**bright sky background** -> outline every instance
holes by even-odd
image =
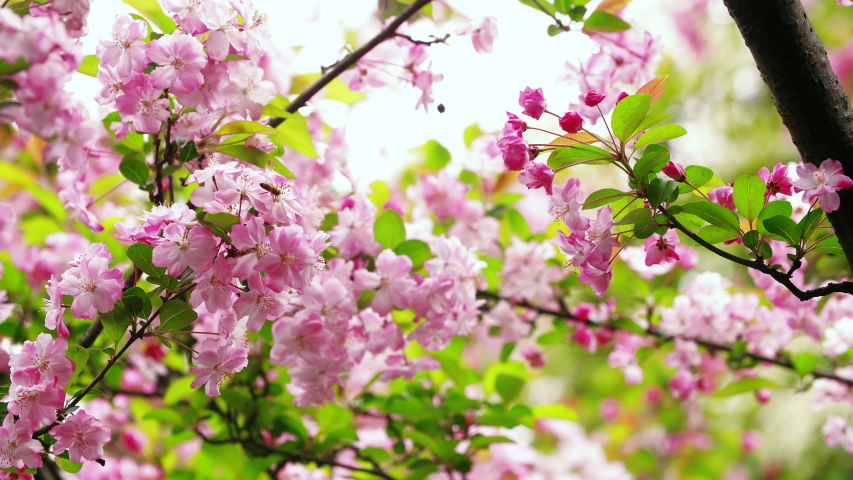
[[[498,131],[505,121],[505,111],[518,111],[517,94],[526,86],[543,87],[550,107],[561,113],[570,98],[577,96],[577,89],[557,82],[566,60],[585,57],[592,52],[591,41],[583,34],[571,32],[552,38],[545,33],[550,18],[513,0],[452,0],[447,2],[454,10],[474,20],[490,15],[498,19],[499,37],[491,54],[477,55],[468,37],[451,38],[447,45],[433,45],[430,49],[434,72],[444,74],[444,81],[434,85],[435,103],[428,114],[414,108],[419,93],[411,88],[381,88],[367,92],[368,98],[349,109],[338,102],[327,100],[314,103],[328,123],[335,127],[345,126],[350,150],[349,168],[366,183],[376,179],[388,180],[413,158],[409,150],[433,138],[447,147],[458,162],[466,155],[461,133],[467,126],[477,123],[485,131]],[[342,56],[345,30],[358,32],[359,41],[364,42],[378,32],[380,25],[372,16],[378,0],[325,0],[319,1],[255,0],[256,6],[267,13],[275,42],[281,47],[300,47],[292,66],[295,74],[318,72],[321,65],[330,65]],[[678,40],[667,16],[657,14],[665,0],[635,0],[630,7],[630,18],[638,35],[647,28],[662,37],[665,44],[678,48]],[[90,34],[84,38],[84,53],[92,54],[99,39],[107,35],[117,14],[134,11],[119,0],[94,0],[89,20]],[[96,112],[98,107],[92,99],[100,86],[95,79],[77,74],[69,87]],[[410,29],[413,37],[426,39],[432,34],[452,33],[457,24],[448,25],[444,31],[428,20],[421,20]],[[730,21],[720,1],[720,6],[711,12],[721,23]],[[440,115],[434,107],[439,103],[445,104],[446,112]],[[589,6],[591,11],[600,0],[594,0]],[[103,111],[93,115],[102,118]]]

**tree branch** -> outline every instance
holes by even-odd
[[[735,21],[775,102],[778,111],[804,161],[817,165],[829,158],[840,161],[847,175],[853,174],[853,110],[845,93],[830,65],[825,51],[805,13],[800,0],[723,0]],[[853,191],[838,191],[841,198],[840,208],[828,215],[851,267],[853,270]]]
[[[607,328],[613,330],[621,330],[617,327],[606,323],[598,323],[588,320],[581,319],[570,313],[551,310],[536,306],[525,301],[514,301],[510,299],[488,291],[477,291],[478,296],[498,301],[503,300],[515,305],[535,311],[540,314],[548,315],[569,320],[596,328]],[[682,336],[668,336],[661,332],[650,328],[645,331],[647,335],[663,340],[668,340],[676,338],[692,341],[711,350],[731,352],[733,348],[729,345],[708,341],[701,339]],[[773,358],[751,353],[745,351],[744,356],[760,362],[770,363],[791,370],[797,369],[789,359],[777,357]],[[833,372],[822,370],[814,370],[810,372],[814,377],[834,380],[853,387],[853,380],[838,376]]]
[[[375,47],[396,34],[396,30],[407,20],[425,6],[433,0],[416,0],[374,37],[364,45],[331,67],[317,80],[291,102],[284,110],[289,113],[294,113],[305,104],[324,87],[353,65]],[[269,125],[275,127],[281,124],[286,118],[277,117],[270,120]]]

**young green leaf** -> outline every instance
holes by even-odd
[[[182,147],[179,153],[179,161],[182,163],[193,160],[199,156],[196,145],[194,141],[190,140],[185,143]]]
[[[138,243],[130,246],[127,250],[127,257],[143,272],[153,277],[158,277],[167,269],[164,267],[158,267],[152,264],[152,259],[153,247],[149,245]]]
[[[701,201],[682,205],[685,212],[696,216],[704,220],[713,225],[727,229],[736,232],[740,231],[739,221],[737,215],[730,210],[720,205],[707,201]]]
[[[687,193],[691,191],[695,188],[700,188],[713,178],[713,171],[705,167],[696,165],[690,165],[685,168],[685,182],[680,184],[679,185],[679,193]]]
[[[711,244],[715,244],[737,239],[739,235],[738,233],[731,230],[713,225],[708,225],[701,228],[697,234],[702,239]]]
[[[183,330],[198,318],[198,314],[184,301],[175,299],[169,301],[162,305],[159,312],[160,322],[159,330],[163,331],[168,330]]]
[[[152,306],[151,301],[146,292],[139,287],[133,287],[123,292],[122,301],[127,309],[134,317],[147,318],[150,314],[152,310]]]
[[[751,222],[758,216],[764,205],[764,197],[766,190],[766,185],[760,177],[756,176],[739,176],[734,183],[733,194],[733,200],[738,212]]]
[[[138,185],[145,185],[149,176],[149,170],[143,156],[137,152],[132,152],[123,157],[119,165],[119,171],[125,178]]]
[[[75,366],[74,371],[67,385],[73,385],[74,381],[83,370],[89,359],[89,352],[83,347],[72,343],[68,348],[66,356],[73,362]]]
[[[413,270],[416,270],[421,267],[426,260],[432,258],[432,254],[429,245],[420,240],[413,239],[404,241],[395,246],[393,250],[398,255],[405,255],[409,257],[413,264]]]
[[[638,138],[634,148],[641,148],[647,145],[661,143],[665,141],[680,137],[687,133],[683,127],[673,124],[668,124],[651,129]],[[641,126],[638,130],[642,131]]]
[[[254,134],[275,135],[279,133],[275,128],[255,122],[249,121],[234,121],[224,125],[215,133],[218,135],[249,134]]]
[[[283,144],[295,149],[304,155],[314,158],[318,158],[307,123],[307,119],[299,113],[291,114],[282,112],[287,114],[283,116],[284,121],[275,128],[279,131],[278,136],[281,140]]]
[[[645,179],[648,174],[660,172],[662,168],[666,165],[670,158],[670,152],[666,147],[659,145],[649,145],[644,151],[642,156],[636,163],[633,170],[636,178],[641,179]]]
[[[386,248],[393,249],[405,240],[406,233],[403,221],[395,211],[391,210],[384,210],[376,220],[374,226],[374,232],[376,241]]]
[[[527,222],[523,216],[515,209],[510,209],[508,212],[508,219],[513,231],[520,239],[525,240],[529,239],[530,235],[530,230]]]
[[[114,308],[111,312],[100,313],[100,317],[105,330],[112,340],[114,345],[117,345],[123,338],[131,321],[130,313],[122,301],[117,301]]]
[[[679,183],[670,179],[656,178],[648,185],[646,198],[648,199],[649,205],[653,208],[659,207],[662,203],[666,203],[670,198],[678,189]]]
[[[790,217],[793,211],[792,205],[788,201],[782,200],[777,200],[767,204],[758,215],[756,223],[756,229],[764,236],[770,236],[772,233],[767,230],[764,226],[764,221],[769,218],[777,216]]]
[[[817,357],[810,353],[806,352],[798,355],[793,358],[792,362],[796,370],[801,376],[805,376],[813,371],[817,365],[818,361]]]
[[[613,157],[611,153],[601,148],[591,145],[579,144],[566,147],[558,148],[551,153],[548,159],[547,163],[551,168],[555,170],[566,165],[582,162],[586,162],[592,160],[589,164],[599,164],[595,162],[598,160],[605,164],[611,162]]]
[[[636,129],[642,122],[645,118],[651,105],[651,96],[647,94],[633,95],[623,98],[616,106],[612,115],[612,128],[615,134],[623,145],[629,141]]]
[[[589,195],[584,202],[582,209],[586,210],[587,209],[597,208],[614,202],[620,199],[624,192],[610,188],[602,189],[594,192]]]
[[[746,232],[742,238],[743,243],[746,248],[752,249],[757,248],[760,236],[759,232],[756,230],[751,230]]]
[[[823,210],[815,209],[810,212],[801,220],[797,226],[798,237],[802,239],[807,239],[812,235],[819,225],[823,218]]]
[[[513,401],[520,393],[524,386],[525,382],[523,379],[512,375],[501,373],[495,379],[495,389],[506,403]]]
[[[788,217],[780,215],[765,219],[763,223],[765,229],[771,233],[780,236],[785,241],[794,246],[798,245],[800,238],[797,229],[797,225]]]
[[[609,33],[627,30],[630,28],[630,24],[613,14],[601,11],[595,11],[585,21],[583,26],[584,30]]]

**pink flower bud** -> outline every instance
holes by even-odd
[[[672,161],[670,161],[663,167],[662,171],[665,175],[678,182],[684,182],[686,178],[684,167],[681,165]]]
[[[583,126],[583,119],[577,113],[573,112],[568,112],[559,119],[559,123],[562,129],[567,132],[573,134],[579,132]]]
[[[584,102],[588,107],[592,107],[596,106],[603,101],[606,96],[599,94],[594,90],[590,90],[584,98]]]
[[[604,421],[608,423],[614,421],[618,417],[619,411],[619,403],[615,399],[609,398],[605,398],[600,404],[599,408],[601,417]]]
[[[524,108],[524,114],[538,120],[545,111],[546,105],[543,92],[541,88],[533,89],[527,87],[520,92],[519,101],[519,105]]]
[[[530,155],[527,142],[518,135],[513,137],[507,137],[501,141],[499,141],[499,145],[506,168],[510,170],[517,171],[523,170],[530,160]]]
[[[756,399],[761,403],[766,403],[770,401],[772,397],[772,393],[770,389],[766,388],[761,388],[755,392]]]
[[[617,98],[617,105],[623,99],[630,95],[628,95],[626,92],[621,92]]]
[[[584,325],[580,325],[575,331],[572,339],[591,354],[596,352],[598,345],[598,340],[594,332],[589,328]]]
[[[525,185],[529,189],[536,189],[544,187],[548,195],[552,195],[552,189],[554,174],[553,170],[547,165],[542,163],[531,162],[518,177],[519,181]]]
[[[751,430],[747,430],[743,435],[741,441],[741,447],[745,453],[750,453],[757,449],[761,445],[762,438],[759,432]]]
[[[522,356],[530,363],[531,367],[536,368],[540,368],[544,366],[546,362],[545,358],[534,345],[527,344],[522,350]]]

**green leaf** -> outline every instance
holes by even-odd
[[[651,210],[644,208],[639,208],[631,211],[616,223],[616,225],[631,225],[639,223],[651,223]]]
[[[636,129],[637,133],[651,128],[672,118],[672,115],[660,114],[648,114],[645,118]],[[635,145],[635,149],[641,148],[639,146]],[[654,144],[651,141],[650,144]]]
[[[792,205],[788,201],[782,200],[777,200],[766,204],[757,217],[756,228],[763,236],[770,236],[772,233],[767,230],[764,226],[764,221],[769,218],[777,216],[790,217],[793,211]]]
[[[615,15],[601,11],[594,11],[586,20],[583,26],[584,30],[607,33],[624,31],[630,29],[630,24]]]
[[[149,176],[149,170],[143,156],[137,152],[132,152],[123,157],[119,165],[119,171],[125,178],[138,185],[145,185]]]
[[[196,145],[194,141],[190,140],[185,143],[181,149],[179,153],[179,162],[184,163],[193,160],[199,156]]]
[[[495,379],[495,389],[506,403],[512,402],[520,393],[524,386],[525,382],[523,379],[509,374],[499,374]]]
[[[548,405],[536,406],[532,408],[534,418],[553,418],[573,421],[577,421],[579,418],[576,411],[565,405],[561,404],[552,404]]]
[[[494,443],[514,443],[514,441],[506,437],[500,436],[484,436],[480,434],[474,434],[470,439],[470,444],[469,449],[473,449],[482,448],[486,447]]]
[[[284,112],[284,121],[275,128],[279,131],[278,137],[284,144],[292,148],[309,157],[317,158],[318,156],[309,131],[306,118],[298,113],[292,114]]]
[[[651,207],[656,208],[662,204],[668,202],[673,194],[678,191],[679,183],[671,179],[655,178],[648,186],[646,196]]]
[[[176,405],[193,393],[193,389],[190,386],[194,378],[192,377],[183,377],[176,380],[170,382],[170,383],[166,390],[163,401],[166,405]]]
[[[515,348],[516,344],[511,342],[512,343],[507,343],[502,347],[501,354],[499,358],[501,363],[506,363],[511,355]]]
[[[257,148],[238,145],[230,145],[232,146],[217,147],[217,151],[237,158],[254,165],[263,168],[268,164],[273,164],[278,163],[275,157]]]
[[[728,229],[713,225],[709,225],[701,228],[697,234],[701,238],[707,242],[713,244],[721,243],[727,241],[734,240],[740,237],[738,233]]]
[[[736,179],[733,188],[733,199],[735,206],[740,214],[744,216],[750,223],[757,217],[764,206],[764,197],[766,190],[766,185],[760,177],[756,176],[741,176]]]
[[[546,0],[519,0],[519,2],[532,8],[538,11],[542,12],[543,8],[548,15],[553,15],[557,13],[556,8],[552,3]]]
[[[465,129],[463,133],[463,138],[466,148],[470,148],[474,140],[478,138],[483,135],[483,131],[480,128],[478,124],[472,124]]]
[[[84,347],[75,344],[71,344],[68,348],[66,356],[75,364],[74,371],[67,385],[72,385],[76,379],[83,370],[88,361],[89,353]]]
[[[556,25],[554,24],[549,24],[547,28],[547,32],[548,36],[553,37],[559,34],[564,32],[564,30]]]
[[[152,310],[152,306],[151,301],[146,292],[139,287],[133,287],[123,292],[122,301],[125,306],[134,317],[148,318]]]
[[[160,326],[158,330],[162,331],[169,330],[183,330],[198,318],[198,314],[185,302],[181,300],[171,300],[163,304],[160,310]]]
[[[392,210],[385,210],[377,218],[374,225],[374,232],[376,240],[385,248],[393,249],[405,240],[406,234],[404,223],[398,213]]]
[[[82,397],[83,399],[105,397],[105,395],[102,391],[98,389],[92,388]],[[74,393],[73,398],[79,398],[83,392],[84,388]]]
[[[826,237],[818,242],[813,246],[811,251],[822,252],[840,256],[845,259],[845,254],[836,236],[832,236]]]
[[[792,361],[796,370],[801,376],[805,376],[813,371],[817,365],[818,359],[815,355],[805,352],[807,353],[802,353],[794,357]]]
[[[701,218],[711,224],[739,233],[740,229],[738,217],[734,212],[720,205],[707,201],[700,201],[683,205],[685,213],[691,214]]]
[[[636,163],[633,169],[636,178],[644,180],[649,173],[658,173],[667,164],[670,158],[670,152],[666,147],[658,145],[650,145],[645,149],[641,158]]]
[[[440,170],[450,163],[451,159],[451,155],[450,151],[438,142],[434,140],[428,140],[423,146],[413,150],[422,152],[425,158],[424,163],[424,167],[431,170]]]
[[[802,239],[808,239],[815,231],[823,219],[823,210],[815,209],[810,212],[798,223],[797,228],[798,237]]]
[[[226,238],[230,233],[233,226],[239,224],[240,222],[239,218],[233,214],[225,212],[219,212],[217,213],[210,213],[198,218],[200,224],[206,227],[215,235],[222,238]]]
[[[617,201],[626,193],[616,189],[608,188],[592,192],[586,199],[582,208],[583,210],[597,208]]]
[[[770,233],[778,235],[792,246],[797,246],[800,239],[798,233],[797,226],[791,218],[779,215],[764,220],[763,224],[765,229]]]
[[[121,0],[125,3],[136,9],[139,13],[149,20],[165,34],[170,34],[174,32],[176,25],[175,21],[164,13],[157,0]]]
[[[22,58],[20,58],[11,64],[7,63],[6,61],[0,60],[0,76],[7,76],[12,75],[28,68],[31,65]]]
[[[117,301],[114,308],[111,312],[100,313],[100,316],[104,329],[113,341],[113,345],[117,345],[121,341],[131,322],[130,314],[127,308],[122,301]]]
[[[420,268],[426,260],[432,258],[432,254],[429,245],[420,240],[414,239],[412,240],[407,240],[400,243],[392,250],[398,255],[406,255],[411,259],[414,271]]]
[[[614,320],[609,323],[610,328],[615,329],[624,330],[641,335],[644,335],[648,332],[632,320],[625,318],[619,318]]]
[[[508,212],[508,220],[513,232],[522,240],[526,240],[530,238],[531,233],[526,219],[515,209],[510,209]]]
[[[145,420],[155,420],[167,422],[167,423],[182,424],[182,419],[180,414],[175,410],[171,408],[161,408],[147,412],[142,418]]]
[[[600,160],[600,162],[587,162],[590,164],[606,164],[612,162],[613,154],[601,148],[590,145],[579,144],[555,149],[550,155],[547,161],[548,166],[555,170],[567,165],[584,161],[595,160]]]
[[[717,397],[728,397],[742,393],[755,391],[764,388],[778,388],[780,385],[776,382],[762,378],[744,378],[736,382],[731,383],[713,395]]]
[[[566,342],[566,333],[561,331],[554,330],[544,334],[538,337],[537,342],[540,345],[553,345],[562,344]]]
[[[64,471],[73,474],[78,473],[82,468],[83,464],[74,462],[69,459],[64,458],[60,456],[55,456],[54,459],[58,467]]]
[[[96,77],[98,72],[99,63],[99,59],[94,55],[86,55],[78,68],[78,72],[91,77]]]
[[[279,131],[272,127],[251,121],[234,121],[224,125],[215,133],[218,135],[251,134],[278,135]]]
[[[320,433],[328,434],[332,432],[348,428],[353,418],[352,412],[334,403],[327,403],[320,408],[316,415],[316,419],[318,424]]]
[[[617,104],[612,115],[612,129],[623,145],[629,141],[636,129],[642,122],[645,118],[651,104],[651,96],[647,94],[627,96]]]
[[[644,147],[645,145],[661,143],[684,135],[688,132],[682,127],[674,124],[668,124],[651,129],[642,135],[637,141],[635,145],[635,149]],[[639,131],[643,130],[640,126]]]
[[[698,189],[704,185],[713,178],[713,171],[705,167],[694,165],[690,165],[685,168],[685,182],[679,185],[679,189],[680,193],[686,193],[692,190],[691,185]]]
[[[164,267],[158,267],[152,264],[152,257],[153,247],[145,244],[138,243],[130,246],[127,250],[127,257],[143,272],[155,278],[160,276],[167,269]]]
[[[742,238],[743,243],[746,248],[753,249],[759,246],[760,233],[756,230],[751,230],[746,232]]]

